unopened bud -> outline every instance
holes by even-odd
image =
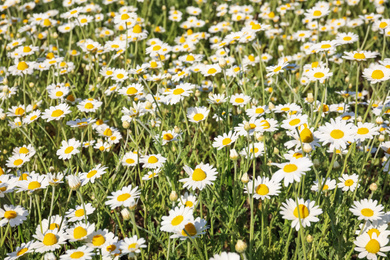
[[[378,188],[377,184],[376,183],[372,183],[369,187],[372,192],[375,192]]]
[[[339,169],[340,167],[340,163],[339,165],[338,161],[335,161],[332,167],[334,168],[332,169]]]
[[[5,120],[6,118],[6,114],[5,113],[1,113],[0,116],[0,120]]]
[[[146,109],[151,109],[152,107],[152,103],[148,101],[146,101],[145,106]]]
[[[195,91],[195,96],[197,97],[201,96],[201,92],[198,90]]]
[[[7,93],[9,89],[8,86],[3,86],[2,91],[4,92],[2,93]]]
[[[383,124],[384,121],[382,117],[377,117],[375,121],[377,123],[375,124],[379,124],[377,125]]]
[[[310,144],[306,143],[303,145],[303,151],[306,153],[310,153],[312,150],[312,146]]]
[[[32,82],[30,82],[29,85],[30,88],[32,88],[36,85]]]
[[[358,122],[362,122],[362,120],[363,120],[361,116],[358,116],[357,119]]]
[[[221,57],[218,59],[218,63],[221,68],[227,67],[226,66],[227,63],[225,58]]]
[[[50,166],[48,170],[50,171],[48,172],[54,172],[55,170],[56,169],[52,166]]]
[[[122,125],[124,129],[128,129],[130,127],[130,123],[127,121],[123,121]]]
[[[246,122],[244,125],[244,130],[247,131],[251,130],[251,127],[249,122]]]
[[[264,137],[265,136],[261,133],[256,133],[255,136],[257,141],[261,142],[262,140],[263,142]]]
[[[178,195],[176,191],[171,191],[170,195],[169,196],[170,201],[174,202],[175,201],[178,199]]]
[[[8,83],[8,82],[7,78],[4,78],[3,80],[3,84],[7,85]]]
[[[385,138],[385,136],[381,134],[382,135],[379,135],[378,139],[380,142],[384,142]]]
[[[346,78],[345,76],[345,82],[348,83],[350,79],[348,75]]]
[[[308,236],[307,234],[306,240],[308,243],[312,243],[313,241],[313,237],[309,234]]]
[[[385,163],[387,161],[387,157],[385,155],[382,159],[382,163]]]
[[[271,102],[269,102],[268,106],[270,110],[271,108],[271,110],[275,108],[275,105]]]
[[[275,147],[274,146],[273,153],[275,154],[279,154],[279,149]]]
[[[81,183],[80,178],[78,176],[74,175],[68,175],[66,178],[68,182],[68,184],[71,190],[76,190],[80,187]]]
[[[247,173],[244,173],[241,178],[241,182],[245,184],[247,184],[249,181],[249,177]]]
[[[313,160],[313,164],[315,167],[319,167],[320,165],[320,161],[317,159],[315,159]]]
[[[245,252],[247,248],[247,244],[242,240],[238,240],[235,246],[235,250],[239,253],[240,253],[240,254]]]
[[[131,214],[129,210],[127,208],[123,208],[125,209],[122,209],[120,213],[121,213],[123,219],[125,220],[129,220],[130,218],[130,214]]]
[[[181,130],[180,129],[178,126],[174,126],[174,132],[178,134],[178,132],[179,134]]]
[[[308,93],[307,97],[307,101],[310,103],[312,103],[314,100],[313,94],[312,93]]]
[[[235,149],[231,149],[230,152],[230,159],[235,161],[236,160],[238,159],[238,154],[236,150]]]

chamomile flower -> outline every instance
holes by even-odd
[[[355,51],[351,52],[344,52],[345,56],[342,56],[343,59],[350,60],[360,61],[364,61],[371,58],[375,58],[375,57],[380,54],[376,52],[366,51]]]
[[[29,215],[28,211],[26,210],[21,206],[17,205],[18,206],[8,205],[4,204],[2,208],[0,208],[0,226],[2,227],[8,224],[12,227],[14,227],[20,225],[26,220],[28,215]]]
[[[236,141],[238,137],[236,134],[231,131],[229,133],[225,133],[221,136],[218,136],[215,138],[213,144],[211,145],[219,150],[222,149],[222,148],[230,145]]]
[[[230,99],[230,103],[235,106],[243,107],[247,104],[248,104],[251,98],[250,96],[245,95],[241,93],[242,94],[236,94],[232,95]]]
[[[7,257],[4,258],[4,260],[15,260],[27,254],[32,252],[31,245],[32,245],[32,241],[26,243],[22,243],[20,246],[16,247],[14,252],[8,253],[7,252]]]
[[[32,173],[28,176],[26,180],[23,180],[19,181],[17,185],[20,189],[20,191],[24,191],[33,192],[40,189],[45,189],[49,184],[47,179],[45,175],[41,175],[34,173],[36,172],[30,172]]]
[[[308,117],[307,115],[293,115],[288,118],[284,120],[283,121],[281,127],[286,129],[289,130],[294,130],[298,127],[302,125],[307,123]]]
[[[189,96],[193,91],[192,91],[196,86],[192,84],[188,83],[182,83],[178,85],[177,84],[176,88],[162,94],[166,95],[167,99],[167,103],[172,105],[180,102],[180,101],[184,100],[184,98]]]
[[[324,212],[318,207],[320,206],[315,206],[315,201],[305,200],[301,198],[298,198],[296,203],[296,200],[290,198],[286,202],[282,203],[281,212],[283,218],[288,220],[292,220],[292,227],[298,231],[302,225],[303,228],[310,226],[312,222],[317,222],[320,220],[316,217]]]
[[[313,164],[310,159],[306,158],[307,157],[304,157],[300,158],[291,158],[289,162],[279,164],[277,163],[273,163],[271,164],[281,168],[277,171],[276,171],[272,177],[273,180],[278,182],[284,179],[284,186],[288,186],[289,184],[295,182],[293,181],[300,182],[301,175],[305,175],[307,171],[310,171],[310,169]]]
[[[79,223],[76,223],[71,227],[66,230],[65,238],[72,242],[84,240],[95,230],[95,224],[86,223],[82,222],[77,222]]]
[[[75,209],[71,209],[69,210],[65,213],[67,218],[68,218],[68,221],[71,222],[83,221],[86,215],[87,216],[91,214],[96,210],[93,208],[91,203],[86,203],[88,204],[76,206]],[[84,209],[85,207],[85,211]]]
[[[129,152],[125,153],[121,160],[122,164],[122,165],[127,166],[134,166],[138,164],[138,153],[136,152]]]
[[[380,234],[379,236],[375,233],[373,233],[371,237],[368,233],[364,233],[356,238],[356,241],[354,241],[355,246],[356,244],[355,250],[359,252],[360,252],[358,256],[360,258],[364,258],[376,260],[378,256],[380,256],[386,258],[387,255],[386,252],[390,251],[390,246],[387,246],[389,240],[387,236],[387,234]]]
[[[246,159],[251,158],[251,159],[256,158],[263,155],[263,154],[265,150],[264,143],[262,142],[258,142],[256,143],[251,143],[246,147],[244,147],[240,154],[246,158]]]
[[[143,156],[140,158],[140,162],[144,164],[143,167],[146,168],[153,169],[157,168],[161,168],[166,161],[167,159],[159,154],[150,154],[152,155],[147,155]]]
[[[184,226],[183,230],[172,235],[170,238],[181,238],[179,239],[183,240],[187,239],[189,235],[191,238],[195,238],[206,233],[206,229],[209,227],[207,225],[206,227],[207,221],[199,217],[194,220],[189,222]]]
[[[107,200],[108,199],[105,203],[105,204],[110,206],[113,210],[114,209],[121,206],[128,207],[133,206],[136,202],[139,197],[140,193],[138,190],[138,186],[135,186],[133,189],[131,184],[128,186],[124,187],[120,190],[111,193],[112,195],[107,196]]]
[[[325,125],[319,127],[316,135],[323,144],[331,144],[337,149],[341,148],[345,149],[348,142],[354,142],[355,138],[355,132],[356,134],[355,126],[344,121],[337,117],[336,120],[332,119],[330,123],[326,122]]]
[[[42,253],[50,251],[54,251],[62,247],[61,246],[61,245],[66,244],[66,238],[62,230],[55,229],[53,230],[47,230],[46,232],[42,233],[38,230],[35,235],[32,236],[38,241],[35,241],[31,246],[31,248],[35,250],[35,252],[40,253]]]
[[[321,182],[320,184],[319,181],[314,181],[313,186],[311,188],[312,191],[314,191],[318,192],[322,186],[322,191],[326,192],[332,190],[336,188],[336,180],[331,180],[333,179],[327,178],[325,181],[324,177]]]
[[[123,239],[121,244],[120,248],[123,254],[127,254],[131,257],[135,255],[135,253],[139,253],[142,251],[139,249],[144,248],[146,248],[147,247],[145,239],[141,238],[138,238],[137,235],[132,236],[134,237],[127,237]]]
[[[232,252],[223,252],[219,254],[215,254],[212,258],[211,256],[210,260],[240,260],[240,255],[236,253]]]
[[[210,110],[205,107],[191,107],[187,109],[187,116],[190,122],[197,123],[198,123],[205,120],[207,117],[210,111]]]
[[[375,65],[370,66],[367,68],[363,70],[363,76],[372,84],[385,81],[390,79],[390,69],[384,66],[375,64]]]
[[[359,176],[356,174],[349,175],[345,174],[341,174],[343,175],[337,180],[341,181],[336,185],[339,185],[337,186],[343,190],[341,191],[351,191],[353,192],[358,186],[359,188],[358,180],[359,182]]]
[[[379,131],[380,127],[375,126],[375,124],[371,123],[366,123],[358,122],[357,127],[355,138],[361,142],[368,139],[372,139],[375,135],[379,135]]]
[[[168,216],[164,216],[162,217],[161,228],[162,231],[174,233],[179,232],[183,231],[182,230],[189,221],[193,221],[194,220],[193,215],[193,211],[190,207],[181,206],[170,210]]]
[[[42,232],[44,233],[48,230],[52,230],[50,231],[57,230],[64,230],[67,224],[67,223],[66,219],[63,219],[62,216],[56,215],[52,216],[51,215],[50,219],[43,219],[41,224],[38,224],[36,228],[36,233],[41,232],[41,225],[42,227]]]
[[[24,164],[30,160],[30,157],[28,157],[24,154],[16,154],[8,158],[6,166],[10,168],[19,168],[23,166]]]
[[[194,190],[197,189],[201,190],[203,189],[208,185],[212,185],[214,180],[216,180],[217,176],[216,176],[218,173],[215,168],[208,164],[206,164],[200,163],[200,164],[196,166],[194,170],[188,166],[186,164],[183,168],[185,172],[189,175],[189,176],[190,177],[179,180],[180,182],[184,182],[183,188],[189,187]]]
[[[360,201],[354,201],[354,204],[350,210],[354,215],[358,217],[359,220],[366,220],[375,221],[380,219],[383,215],[383,211],[384,207],[380,204],[379,205],[377,200],[368,199],[370,200],[364,199]]]
[[[197,203],[197,197],[191,193],[185,192],[186,193],[178,198],[178,205],[181,206],[189,207],[189,208],[193,209]]]
[[[245,187],[245,193],[253,194],[253,198],[258,199],[264,200],[265,198],[270,199],[270,196],[277,196],[280,192],[281,187],[280,183],[268,178],[269,177],[262,177],[258,176],[254,181],[250,180]]]
[[[81,146],[81,143],[77,140],[74,138],[72,138],[67,141],[63,140],[61,143],[61,147],[56,153],[60,159],[66,160],[71,158],[72,156],[72,155],[76,154],[80,152],[81,151],[77,149]]]
[[[65,117],[67,114],[71,113],[71,111],[68,105],[63,103],[56,106],[53,106],[48,109],[45,110],[42,116],[42,118],[47,120],[49,122],[53,120],[60,120],[60,119]]]
[[[101,177],[102,175],[106,173],[106,171],[107,167],[103,166],[100,164],[96,166],[88,172],[81,173],[80,178],[82,182],[82,186],[86,185],[88,182],[93,183],[95,182],[95,179],[97,179]]]
[[[92,257],[96,254],[92,251],[95,249],[86,246],[82,246],[75,249],[68,249],[65,254],[61,255],[60,258],[60,259],[64,259],[68,260],[71,259],[88,260],[92,259]]]
[[[142,177],[142,180],[149,180],[153,178],[158,177],[158,172],[159,174],[160,170],[158,167],[157,169],[153,169],[153,171],[150,171]]]

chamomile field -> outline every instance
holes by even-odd
[[[390,186],[390,121],[390,13],[388,0],[285,1],[249,0],[234,1],[124,0],[1,0],[0,12],[0,259],[81,259],[168,259],[233,260],[282,259],[388,259],[390,255]]]

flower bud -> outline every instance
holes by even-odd
[[[145,106],[146,109],[151,109],[152,107],[152,103],[148,101],[146,101]]]
[[[312,243],[313,242],[313,238],[309,233],[306,238],[306,240],[308,243]]]
[[[7,78],[4,78],[3,80],[3,84],[7,85],[8,83],[8,82]]]
[[[273,153],[275,154],[279,154],[279,149],[275,147],[274,146]]]
[[[312,93],[308,93],[307,97],[307,101],[310,103],[312,103],[314,100],[313,94]]]
[[[247,131],[251,130],[251,127],[249,122],[246,122],[244,125],[244,130]]]
[[[265,136],[261,133],[256,133],[255,136],[257,141],[261,142],[262,140],[263,142],[264,137]]]
[[[122,125],[124,129],[128,129],[130,127],[130,123],[127,121],[123,121]]]
[[[332,167],[334,168],[332,169],[339,169],[340,167],[340,163],[339,165],[338,161],[335,161]]]
[[[197,97],[201,96],[201,92],[198,90],[195,91],[195,96]]]
[[[382,117],[377,117],[375,121],[377,123],[375,124],[379,124],[377,125],[383,124],[384,121]]]
[[[230,152],[230,159],[235,161],[236,160],[238,159],[238,154],[236,150],[235,149],[231,149]]]
[[[383,157],[382,158],[382,163],[385,163],[387,161],[387,157],[385,156]]]
[[[181,130],[180,129],[178,126],[174,126],[174,132],[178,134],[178,132],[179,134]]]
[[[218,59],[218,62],[219,66],[223,69],[225,66],[226,68],[227,63],[225,58],[221,57]]]
[[[171,191],[170,195],[169,196],[170,201],[174,202],[175,201],[178,199],[178,195],[176,191]]]
[[[381,143],[382,142],[385,140],[385,136],[381,134],[382,135],[379,135],[378,139]]]
[[[271,102],[269,102],[268,107],[270,110],[274,109],[275,107],[275,105]]]
[[[2,91],[3,93],[7,93],[9,89],[7,85],[5,85],[4,87],[3,85]]]
[[[50,166],[48,170],[50,171],[48,172],[54,172],[55,170],[56,169],[52,166]]]
[[[68,175],[66,178],[68,182],[68,184],[71,189],[72,190],[76,190],[80,187],[81,183],[80,178],[78,176],[74,175]]]
[[[283,45],[279,45],[278,47],[278,51],[283,51],[284,50],[284,46]]]
[[[125,220],[129,220],[130,218],[130,214],[131,214],[129,210],[127,208],[123,208],[125,209],[122,209],[120,213],[121,213],[123,219]]]
[[[303,145],[303,151],[306,153],[310,153],[312,150],[312,148],[310,144],[306,143]]]
[[[241,178],[241,182],[245,184],[247,184],[249,181],[249,177],[247,173],[244,173]]]
[[[317,159],[315,159],[313,160],[313,164],[315,167],[319,167],[320,165],[320,161]]]
[[[235,250],[239,253],[240,253],[240,254],[245,252],[247,248],[247,244],[242,240],[238,240],[235,246]]]
[[[358,116],[357,119],[358,122],[362,122],[362,120],[363,120],[361,116]]]
[[[375,192],[378,188],[377,184],[376,183],[372,183],[369,187],[372,192]]]
[[[32,82],[30,82],[29,85],[30,88],[32,88],[36,85]]]

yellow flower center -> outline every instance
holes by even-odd
[[[158,162],[158,160],[156,156],[150,156],[148,159],[148,163],[149,163],[153,164]]]
[[[380,243],[375,239],[371,239],[367,244],[365,247],[365,248],[367,251],[368,252],[374,254],[378,253],[380,250]]]
[[[163,135],[163,139],[167,141],[169,141],[173,139],[173,135],[171,133],[167,133]]]
[[[172,226],[176,226],[180,224],[184,219],[185,218],[181,215],[180,215],[176,216],[176,217],[172,219],[171,224]]]
[[[15,115],[20,116],[24,114],[25,110],[23,108],[19,107],[15,110]]]
[[[305,128],[301,131],[300,136],[300,137],[303,143],[311,143],[314,139],[313,135],[309,128]]]
[[[74,149],[74,147],[72,146],[70,146],[66,148],[64,152],[66,153],[64,154],[68,154],[71,153]]]
[[[357,132],[357,134],[364,135],[368,133],[369,133],[369,129],[364,127],[360,128],[359,128]]]
[[[84,107],[86,108],[84,109],[93,109],[94,107],[94,106],[91,102],[87,102],[89,103],[86,103]]]
[[[80,239],[86,236],[87,234],[87,230],[84,228],[80,226],[79,226],[75,228],[73,232],[73,235],[75,239]]]
[[[7,210],[9,211],[5,211],[4,216],[4,218],[11,219],[12,219],[16,218],[18,214],[16,213],[18,212],[11,210]]]
[[[348,41],[352,40],[352,37],[348,36],[347,36],[343,38],[344,41]]]
[[[126,20],[130,18],[131,17],[127,14],[122,14],[121,16],[121,20]]]
[[[283,167],[283,171],[289,173],[296,171],[298,168],[295,164],[288,164]]]
[[[19,150],[19,153],[22,154],[26,154],[30,151],[25,147],[21,147]]]
[[[192,207],[193,206],[193,202],[191,201],[186,201],[185,206],[188,207]]]
[[[353,57],[356,59],[365,59],[366,58],[364,54],[365,53],[356,53],[356,55],[355,53]]]
[[[105,240],[104,236],[100,235],[95,235],[92,239],[92,244],[95,246],[100,246],[104,244],[106,240]]]
[[[126,163],[131,164],[133,164],[135,161],[133,159],[129,158],[127,160],[126,158]]]
[[[368,208],[365,208],[361,210],[361,214],[366,217],[372,217],[374,215],[374,211],[372,209]]]
[[[114,245],[109,245],[108,247],[107,245],[107,249],[106,247],[107,251],[112,252],[115,250],[116,250],[116,246]]]
[[[29,67],[26,62],[22,61],[18,63],[17,68],[18,70],[22,71],[29,68]]]
[[[186,61],[194,61],[195,60],[194,56],[190,55],[189,54],[186,58]]]
[[[37,189],[41,187],[41,184],[37,181],[33,181],[29,183],[28,188],[29,190],[33,190]]]
[[[55,230],[53,229],[59,228],[59,225],[55,223],[51,223],[49,227],[50,230]]]
[[[25,46],[23,49],[23,52],[27,53],[31,51],[32,50],[29,46]]]
[[[104,135],[109,137],[112,136],[113,133],[111,129],[109,128],[105,129],[105,131],[103,132],[103,136]]]
[[[23,255],[28,249],[29,248],[24,248],[20,250],[19,250],[16,255],[19,256]]]
[[[207,74],[213,74],[217,72],[218,71],[214,68],[210,68],[207,72]]]
[[[354,183],[355,182],[351,179],[349,179],[345,181],[344,184],[346,186],[352,186]]]
[[[47,233],[44,237],[42,243],[46,246],[51,246],[57,243],[58,241],[56,235],[55,235],[51,233]]]
[[[191,236],[195,236],[197,233],[196,227],[191,223],[188,223],[188,225],[187,223],[182,231],[182,234],[183,236],[187,236],[186,232]]]
[[[326,75],[324,73],[320,72],[316,72],[314,75],[315,78],[322,78]]]
[[[332,46],[329,44],[324,44],[320,46],[322,47],[320,48],[325,49],[329,48]]]
[[[70,258],[74,259],[78,259],[84,256],[84,252],[80,251],[75,251],[77,252],[73,252],[70,256]]]
[[[236,98],[235,101],[237,103],[243,103],[244,101],[244,99],[242,98]]]
[[[374,79],[381,79],[385,76],[384,75],[383,71],[379,70],[374,70],[372,73],[371,77]]]
[[[174,96],[175,95],[179,95],[183,93],[185,91],[183,89],[179,88],[174,90],[173,91]]]
[[[51,115],[51,117],[59,117],[63,115],[64,113],[65,112],[60,109],[56,109],[58,110],[54,110]]]
[[[296,218],[297,218],[301,217],[299,218],[303,219],[309,216],[309,212],[308,208],[304,205],[303,204],[299,204],[299,206],[295,208],[294,212],[293,213]],[[299,211],[299,216],[298,213],[298,209]]]
[[[344,137],[344,132],[340,130],[336,129],[334,130],[332,130],[330,134],[331,137],[335,139],[342,139],[340,138]]]
[[[76,217],[80,217],[84,216],[84,209],[79,209],[75,211],[75,215]]]
[[[96,175],[97,171],[95,170],[90,171],[87,175],[87,178],[91,178]]]
[[[131,197],[132,196],[128,193],[123,193],[125,194],[122,194],[117,197],[117,201],[120,201],[121,202],[125,201]]]
[[[225,146],[230,144],[232,140],[229,138],[225,138],[224,140],[223,138],[222,145],[224,145]]]
[[[322,12],[318,10],[316,10],[312,13],[314,14],[312,15],[317,17],[322,15]]]
[[[193,172],[192,176],[192,180],[197,181],[203,181],[207,176],[205,172],[201,169],[200,168],[196,168]]]
[[[297,118],[292,120],[289,122],[290,127],[291,126],[294,126],[300,123],[301,121],[301,120]]]
[[[194,115],[193,119],[196,121],[200,121],[204,119],[204,115],[202,113],[198,113]]]
[[[267,195],[269,193],[269,189],[265,184],[261,184],[259,185],[258,185],[256,189],[256,193],[259,195]]]
[[[369,238],[372,238],[372,234],[375,233],[376,233],[377,237],[378,236],[380,235],[380,231],[378,229],[374,228],[370,229],[368,232],[367,230],[367,234],[371,237]]]

